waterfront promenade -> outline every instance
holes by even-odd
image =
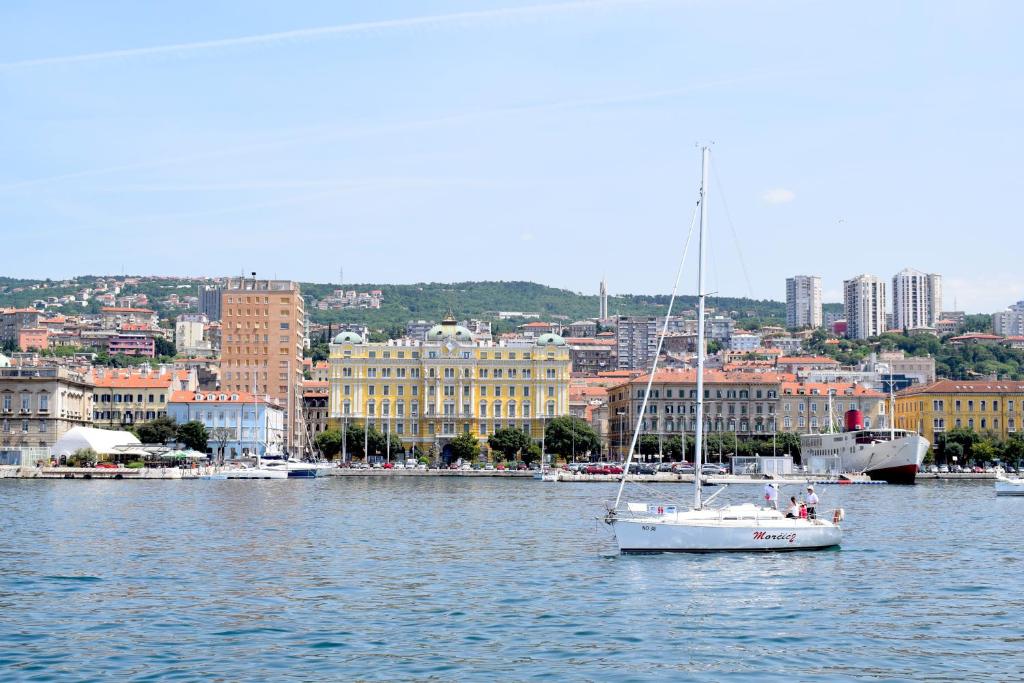
[[[0,466],[0,478],[43,479],[178,480],[192,480],[223,471],[221,466],[205,466],[190,468],[126,468],[34,467]],[[415,477],[447,477],[502,479],[531,479],[535,471],[511,470],[470,470],[439,468],[416,469],[331,468],[325,476],[366,478]],[[628,481],[648,483],[691,483],[695,475],[659,472],[654,474],[629,475]],[[578,483],[619,481],[620,475],[572,473],[558,468],[558,482]],[[918,473],[918,480],[994,480],[997,475],[993,473]],[[753,484],[768,481],[762,478],[743,475],[715,475],[704,477],[704,481],[713,484]],[[794,473],[780,478],[786,481],[821,483],[838,483],[838,477],[809,473]],[[865,475],[846,475],[851,483],[871,483]]]

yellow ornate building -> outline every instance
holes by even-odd
[[[959,427],[981,433],[992,433],[1005,440],[1009,434],[1021,431],[1024,424],[1024,382],[1004,380],[984,380],[978,381],[940,380],[928,385],[911,387],[896,396],[896,427],[917,431],[931,442],[935,443],[935,435]]]
[[[548,333],[523,342],[476,341],[469,330],[457,324],[450,311],[442,323],[428,330],[423,341],[403,339],[371,344],[352,331],[337,335],[330,346],[329,393],[330,422],[332,427],[369,423],[410,449],[417,444],[424,453],[432,447],[444,457],[446,444],[461,433],[477,435],[485,449],[487,436],[499,429],[512,426],[523,429],[539,440],[548,419],[569,414],[568,390],[571,368],[570,350],[561,336]]]

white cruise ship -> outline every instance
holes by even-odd
[[[801,458],[805,462],[812,458],[839,458],[839,471],[846,473],[864,473],[874,480],[885,481],[891,484],[913,484],[930,443],[916,432],[894,429],[871,430],[854,428],[845,432],[801,435]],[[858,410],[847,414],[846,424],[853,427],[860,427]]]

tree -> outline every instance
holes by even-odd
[[[341,431],[336,429],[328,429],[316,435],[314,439],[316,446],[325,457],[329,460],[341,452],[342,436]]]
[[[522,460],[527,464],[541,459],[542,451],[539,445],[535,443],[530,443],[522,452]]]
[[[177,355],[176,345],[173,342],[162,337],[154,337],[155,345],[155,352],[157,356],[162,356],[173,357]]]
[[[998,456],[998,450],[995,444],[991,439],[985,438],[974,444],[971,451],[971,456],[976,463],[984,463],[994,461]]]
[[[480,451],[480,444],[478,438],[473,433],[461,433],[449,442],[449,446],[453,455],[463,461],[472,461],[479,457]]]
[[[951,462],[965,462],[963,457],[964,451],[963,446],[957,442],[948,442],[943,449],[943,453],[945,460],[944,464],[948,464]]]
[[[85,467],[98,461],[98,454],[91,448],[80,448],[73,452],[67,459],[66,464],[71,467]]]
[[[364,444],[365,429],[362,425],[356,424],[350,424],[345,427],[344,432],[344,438],[346,451],[349,457],[365,457]]]
[[[591,426],[585,420],[572,416],[561,416],[549,421],[545,430],[545,450],[558,455],[564,458],[583,455],[591,451],[597,451],[600,447],[600,441],[598,436]]]
[[[658,454],[661,445],[657,436],[649,434],[644,434],[639,437],[638,447],[637,449],[640,454],[645,455],[653,455]]]
[[[177,435],[177,426],[174,419],[167,416],[163,416],[148,422],[139,423],[135,425],[135,432],[142,443],[157,444],[164,444],[175,439]]]
[[[176,435],[177,440],[192,450],[204,453],[206,452],[209,435],[203,423],[198,421],[190,421],[177,426]]]
[[[1015,467],[1019,466],[1020,461],[1024,458],[1024,435],[1018,434],[1013,434],[1004,442],[1002,456],[1003,460],[1008,463],[1013,463]]]
[[[504,428],[495,431],[488,439],[488,444],[491,449],[499,452],[507,459],[512,459],[521,451],[529,446],[531,442],[529,437],[523,430],[516,428]]]
[[[219,462],[223,462],[225,455],[227,443],[234,437],[235,433],[234,429],[227,427],[213,427],[209,433],[209,439],[216,444],[218,458]]]

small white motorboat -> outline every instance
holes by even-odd
[[[1024,496],[1024,479],[1016,478],[1008,478],[1001,475],[997,477],[994,485],[997,496]]]

